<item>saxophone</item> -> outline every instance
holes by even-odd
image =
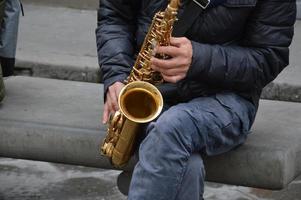
[[[163,106],[163,99],[161,93],[155,86],[163,82],[163,79],[160,73],[151,69],[150,64],[150,60],[152,56],[159,57],[163,59],[167,59],[168,55],[156,55],[155,51],[156,45],[165,46],[170,45],[170,39],[173,28],[173,25],[176,20],[180,0],[171,0],[165,10],[157,12],[153,18],[151,25],[142,45],[141,49],[137,57],[134,65],[126,81],[126,85],[121,91],[118,98],[119,110],[113,115],[111,115],[108,125],[106,137],[100,147],[101,154],[107,156],[111,162],[116,167],[121,167],[127,164],[133,153],[137,136],[141,130],[141,124],[147,123],[155,119],[161,113]]]

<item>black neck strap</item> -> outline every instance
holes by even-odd
[[[204,12],[204,9],[194,2],[194,0],[189,0],[189,2],[187,6],[184,9],[184,10],[180,17],[179,15],[179,20],[175,22],[173,33],[174,38],[175,37],[179,37],[184,36],[187,31],[192,25],[193,23],[199,15],[203,12]],[[210,9],[214,7],[216,7],[222,4],[228,0],[210,0],[210,4],[209,5],[206,9]]]
[[[183,12],[180,17],[179,15],[179,20],[175,22],[173,33],[174,38],[175,37],[179,37],[184,36],[187,31],[192,25],[195,20],[203,11],[203,9],[196,4],[195,4],[193,0],[190,0],[190,1],[186,7],[185,7]]]

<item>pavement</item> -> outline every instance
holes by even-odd
[[[20,24],[19,40],[17,50],[17,64],[18,74],[25,74],[33,76],[70,80],[90,82],[101,82],[101,75],[97,61],[95,37],[96,20],[97,16],[96,10],[81,10],[62,7],[39,6],[31,4],[24,4],[25,16],[21,17]],[[274,82],[266,87],[263,93],[262,97],[268,99],[272,99],[301,102],[301,34],[301,21],[297,21],[295,28],[295,35],[294,40],[290,48],[291,52],[290,64],[279,76]]]
[[[126,196],[120,193],[116,185],[117,177],[120,172],[113,170],[103,170],[78,166],[58,164],[43,162],[5,158],[0,158],[0,200],[126,200]],[[301,200],[301,176],[294,181],[286,189],[279,191],[264,190],[260,189],[226,185],[209,182],[206,183],[204,196],[205,200]]]

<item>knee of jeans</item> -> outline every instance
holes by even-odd
[[[190,118],[191,118],[187,110],[182,109],[178,108],[174,108],[167,111],[163,113],[155,123],[154,126],[158,132],[157,134],[160,134],[160,137],[168,137],[169,139],[176,138],[181,140],[185,140],[189,139],[188,134],[183,134],[189,132],[193,131],[191,129],[193,125],[192,122]]]
[[[164,130],[168,130],[168,129],[172,130],[176,129],[177,130],[187,126],[190,120],[191,116],[192,115],[188,113],[191,112],[186,108],[180,105],[176,106],[175,106],[166,111],[160,116],[156,122],[156,126],[160,128],[164,128]]]
[[[205,170],[203,160],[200,154],[196,153],[195,153],[191,155],[188,160],[186,170],[187,173],[196,175],[200,175],[203,180],[205,177]]]

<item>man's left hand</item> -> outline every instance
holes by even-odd
[[[163,79],[167,82],[175,83],[185,78],[190,67],[192,60],[192,55],[193,53],[191,41],[189,40],[185,37],[181,37],[175,38],[176,37],[171,37],[170,42],[170,46],[158,46],[156,49],[156,54],[164,54],[170,56],[171,58],[165,60],[153,57],[151,60],[152,63],[151,68],[162,73]]]

